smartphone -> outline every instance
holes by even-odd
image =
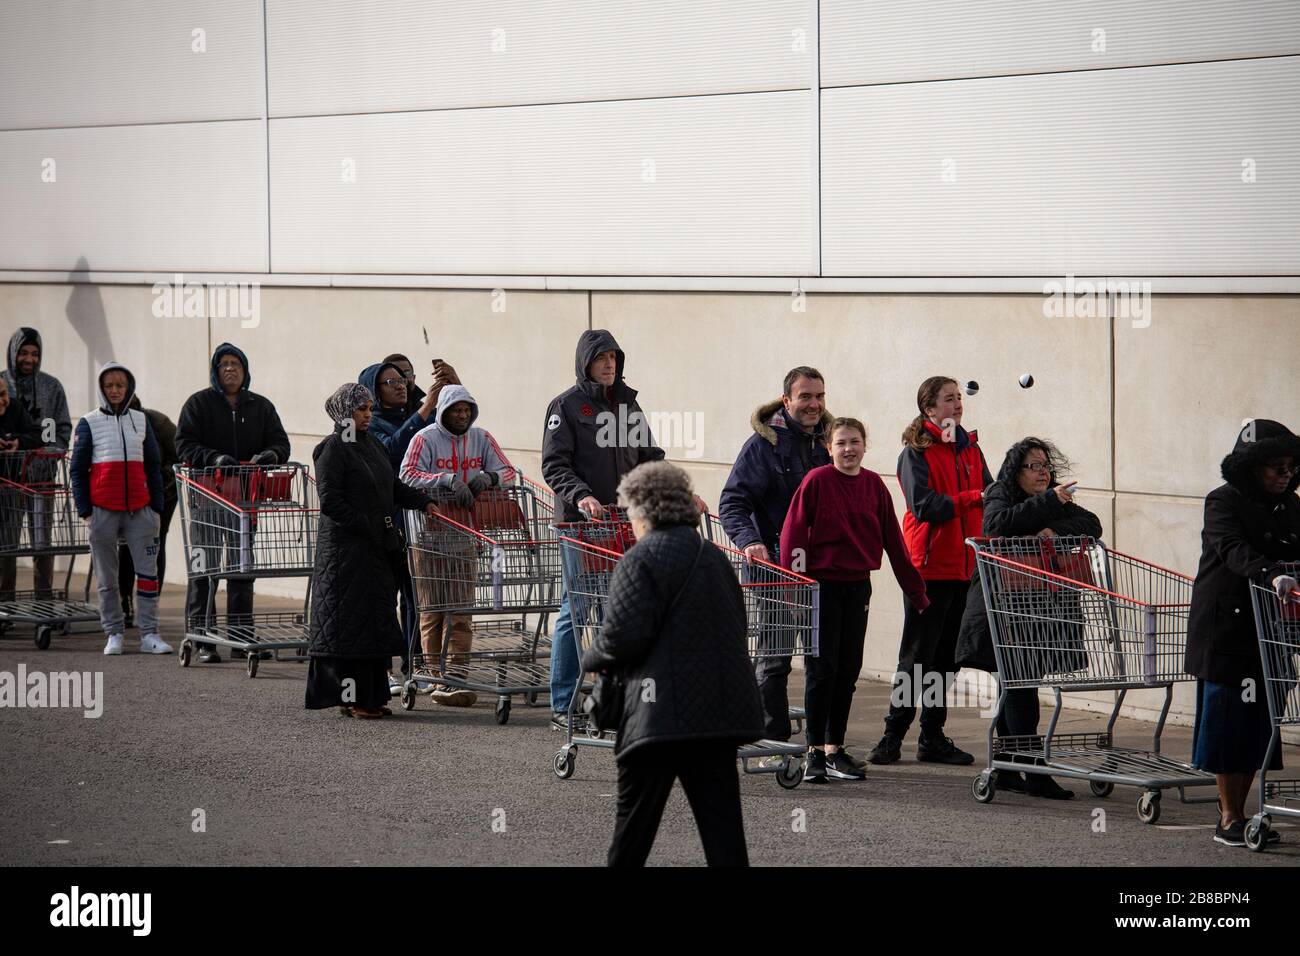
[[[432,361],[432,365],[435,370],[439,367],[444,364],[443,360],[440,358],[433,358]]]

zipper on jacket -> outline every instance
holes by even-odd
[[[116,416],[119,426],[120,444],[123,464],[124,486],[123,511],[129,511],[129,490],[128,457],[125,448],[125,443],[124,432],[121,421],[121,416]]]
[[[235,451],[234,457],[239,460],[238,449],[237,421],[238,399],[238,395],[236,398],[236,404],[231,406],[232,434],[233,444]]]

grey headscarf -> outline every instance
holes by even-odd
[[[355,410],[366,403],[373,403],[373,396],[366,387],[357,383],[348,383],[339,387],[325,402],[326,413],[335,424],[344,427],[352,421],[352,415]]]

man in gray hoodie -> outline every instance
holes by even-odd
[[[59,380],[41,370],[43,346],[39,331],[29,327],[20,327],[12,336],[8,344],[7,369],[0,373],[7,384],[10,399],[20,404],[41,429],[45,451],[64,453],[68,450],[72,429],[65,391]],[[34,584],[38,598],[48,599],[53,591],[53,555],[33,558]],[[0,561],[0,593],[11,593],[16,586],[16,559],[4,556]],[[49,474],[42,477],[53,479],[54,473],[51,462]]]

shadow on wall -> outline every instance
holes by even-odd
[[[81,256],[69,278],[74,287],[65,310],[68,321],[85,345],[88,366],[84,374],[92,404],[98,401],[96,373],[103,364],[115,357],[101,294],[97,286],[85,281],[77,282],[79,273],[83,279],[90,269],[86,258]]]

